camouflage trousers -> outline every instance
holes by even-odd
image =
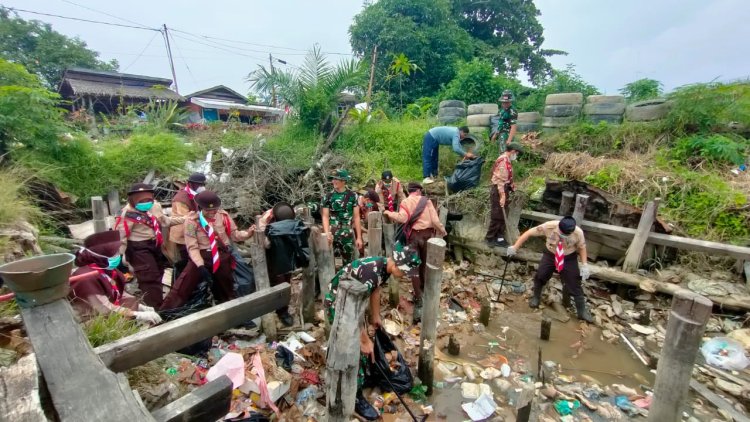
[[[501,154],[505,152],[506,150],[507,145],[507,141],[509,137],[509,132],[505,131],[501,131],[498,133],[499,153]]]
[[[333,250],[334,254],[338,253],[342,259],[342,267],[352,262],[354,255],[354,232],[351,227],[333,226],[330,229],[333,234]]]

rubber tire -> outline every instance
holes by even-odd
[[[602,121],[603,121],[609,124],[618,124],[622,123],[623,119],[623,114],[616,115],[606,114],[592,114],[585,117],[591,122],[597,124]]]
[[[491,127],[491,118],[495,114],[476,114],[474,115],[470,115],[466,118],[468,126],[474,126]]]
[[[444,125],[449,124],[455,124],[459,122],[462,122],[465,118],[461,116],[450,115],[447,115],[443,116],[438,116],[438,121],[442,124]]]
[[[458,100],[444,100],[439,103],[439,108],[454,107],[456,107],[464,109],[466,108],[466,104],[462,101]]]
[[[456,107],[446,107],[444,108],[440,108],[438,112],[438,116],[445,115],[452,115],[464,117],[466,116],[466,111],[464,108]]]
[[[476,142],[471,139],[466,139],[461,141],[461,144],[464,150],[476,154],[481,151],[482,148],[487,137],[483,136],[475,136]]]
[[[625,103],[626,101],[624,96],[618,95],[591,95],[586,98],[586,104],[612,103]]]
[[[578,121],[579,116],[556,117],[552,117],[544,116],[542,120],[542,127],[547,128],[557,128],[570,126]]]
[[[523,113],[518,113],[518,120],[517,118],[518,123],[538,123],[541,119],[541,114],[538,112],[521,112]]]
[[[476,135],[481,136],[485,138],[487,138],[488,130],[490,130],[486,127],[474,126],[468,126],[470,133]]]
[[[544,117],[563,117],[576,116],[580,115],[582,107],[581,105],[547,105],[544,109]]]
[[[530,132],[535,131],[533,132],[539,131],[540,127],[538,123],[527,123],[523,122],[525,123],[518,123],[517,126],[517,132],[522,133]]]
[[[472,104],[468,106],[467,113],[468,115],[491,114],[498,114],[499,110],[499,106],[497,104],[487,103],[482,103],[480,104]]]
[[[655,99],[653,100],[648,100],[635,103],[628,106],[625,115],[625,120],[638,122],[643,121],[650,121],[662,119],[668,114],[670,106],[666,100],[662,99]]]
[[[545,101],[545,105],[562,105],[579,104],[579,105],[583,103],[583,93],[560,93],[558,94],[548,94]]]
[[[587,115],[620,115],[624,114],[626,106],[624,102],[618,103],[613,103],[602,102],[598,103],[589,103],[585,105],[583,109],[583,113]]]

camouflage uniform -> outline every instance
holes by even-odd
[[[499,141],[500,153],[505,152],[507,143],[511,128],[511,126],[517,124],[518,113],[512,106],[507,109],[501,107],[499,113],[500,120],[499,118],[497,129]]]
[[[329,285],[329,293],[326,294],[324,305],[328,312],[327,318],[332,325],[335,315],[335,303],[337,296],[337,289],[339,284],[339,280],[346,278],[354,279],[368,286],[368,294],[378,287],[386,283],[390,275],[387,271],[387,265],[388,259],[385,257],[377,256],[375,257],[368,257],[356,260],[342,268],[331,281]],[[361,353],[357,379],[358,388],[361,388],[364,382],[365,372],[368,356]]]
[[[353,228],[353,224],[354,210],[357,205],[357,194],[348,189],[343,192],[331,192],[324,198],[321,207],[329,209],[329,229],[333,236],[333,243],[334,253],[338,252],[342,259],[344,266],[352,261],[354,250],[354,240],[355,236]]]

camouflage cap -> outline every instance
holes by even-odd
[[[523,153],[524,151],[523,146],[520,144],[515,142],[511,142],[511,143],[507,145],[506,150],[509,151],[516,151],[520,153]]]
[[[509,90],[505,90],[501,95],[501,97],[499,99],[500,102],[512,102],[514,99],[513,93]]]
[[[348,171],[344,169],[337,169],[333,175],[328,176],[328,180],[341,180],[346,182],[350,181],[350,176]]]
[[[404,272],[407,277],[411,278],[417,276],[419,271],[419,267],[421,263],[418,252],[409,246],[403,246],[400,242],[396,242],[393,251],[393,258],[400,270]]]

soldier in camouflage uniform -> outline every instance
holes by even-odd
[[[370,313],[369,324],[377,328],[382,326],[380,315],[380,296],[381,286],[385,284],[391,275],[409,279],[415,276],[418,271],[421,262],[417,252],[408,246],[404,247],[398,242],[394,246],[393,257],[389,258],[381,256],[368,257],[356,260],[340,269],[329,284],[329,292],[325,298],[324,307],[327,312],[328,321],[333,325],[338,323],[335,318],[335,306],[338,288],[340,280],[345,279],[355,280],[367,286],[369,297],[369,307]],[[365,377],[365,370],[368,366],[368,359],[374,360],[374,345],[368,334],[367,324],[363,320],[357,325],[359,333],[354,333],[360,337],[360,362],[357,377],[357,392],[355,406],[355,413],[367,420],[377,420],[380,415],[362,395],[362,388]],[[331,327],[333,332],[335,327]]]
[[[347,188],[346,184],[350,179],[349,173],[345,170],[341,169],[327,179],[332,181],[334,190],[325,196],[321,205],[321,213],[324,233],[328,236],[329,244],[333,244],[334,252],[338,252],[345,266],[352,261],[355,244],[357,249],[362,249],[362,235],[359,212],[357,204],[357,194]]]
[[[499,112],[499,118],[498,125],[495,131],[492,135],[491,140],[495,141],[499,136],[500,140],[499,145],[501,155],[506,150],[506,146],[512,142],[516,131],[516,127],[518,116],[518,112],[512,107],[513,95],[511,91],[505,90],[502,94],[499,100],[501,103],[501,108]]]

